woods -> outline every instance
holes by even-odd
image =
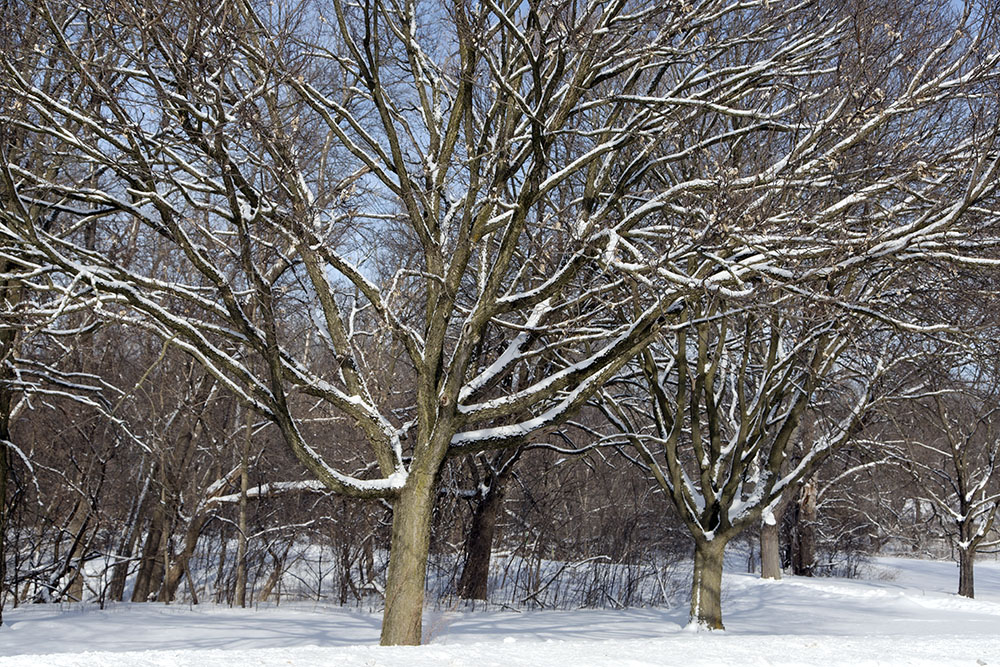
[[[995,1],[894,3],[788,1],[655,3],[628,0],[442,3],[407,0],[5,2],[0,96],[0,303],[4,602],[59,599],[175,600],[183,584],[194,602],[193,559],[213,553],[217,599],[247,604],[249,531],[255,531],[267,594],[278,590],[286,558],[301,544],[330,542],[339,555],[340,600],[377,594],[384,605],[382,644],[420,644],[429,562],[458,543],[468,570],[454,586],[461,597],[484,598],[491,546],[516,542],[507,531],[556,537],[543,518],[561,512],[585,534],[602,525],[573,510],[603,493],[642,529],[619,553],[565,553],[629,563],[631,548],[654,557],[676,550],[675,529],[695,551],[691,622],[721,629],[720,577],[726,543],[761,524],[843,451],[867,443],[901,475],[897,491],[967,519],[973,486],[981,523],[953,538],[965,557],[986,541],[997,510],[993,322],[1000,177],[1000,52]],[[951,497],[931,485],[949,451],[959,480],[968,465],[961,440],[988,462]],[[103,559],[107,588],[84,591],[86,566]],[[548,490],[559,470],[581,466],[577,484]],[[539,508],[508,524],[505,502],[530,508],[537,494]],[[636,486],[658,496],[651,509],[631,499]],[[928,382],[928,366],[960,358]],[[375,564],[389,550],[384,581]]]

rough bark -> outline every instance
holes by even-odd
[[[9,452],[5,442],[7,438],[7,427],[5,415],[0,415],[0,589],[0,626],[3,622],[3,610],[6,592],[6,531],[8,519],[7,512],[7,483],[9,467]],[[7,406],[0,406],[1,409]]]
[[[721,585],[724,553],[727,540],[715,536],[713,540],[696,539],[690,613],[690,622],[701,628],[715,630],[723,629],[721,605]]]
[[[809,480],[803,486],[799,496],[796,531],[797,539],[797,547],[793,561],[793,570],[795,575],[811,577],[815,574],[816,551],[816,534],[817,506],[817,486],[813,480]]]
[[[150,525],[142,553],[131,600],[135,602],[145,602],[161,583],[163,575],[164,565],[162,558],[165,542],[168,538],[165,522],[166,516],[161,503],[155,503],[153,510]]]
[[[430,534],[433,506],[436,494],[436,481],[434,472],[420,471],[411,471],[408,482],[393,504],[392,530],[381,640],[381,645],[420,645],[422,637],[422,617],[427,558],[429,553]]]
[[[246,608],[247,568],[246,560],[247,548],[247,517],[248,463],[252,429],[252,415],[248,412],[246,420],[246,429],[241,458],[240,483],[240,492],[238,512],[238,546],[236,568],[236,604],[242,608]]]
[[[958,594],[970,598],[974,598],[974,569],[975,553],[974,549],[959,549],[959,585]]]
[[[760,532],[761,577],[765,579],[781,580],[782,576],[780,551],[779,526],[777,522],[771,523],[762,522]]]
[[[492,548],[495,534],[497,515],[503,499],[491,489],[475,508],[465,547],[466,559],[458,587],[458,595],[464,599],[487,600],[488,579]]]

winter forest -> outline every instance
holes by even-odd
[[[100,608],[122,603],[246,606],[313,600],[377,612],[383,645],[421,644],[427,608],[544,609],[682,607],[691,628],[725,627],[724,564],[765,577],[854,577],[879,555],[954,562],[950,593],[974,598],[976,567],[1000,550],[1000,424],[1000,2],[983,0],[0,0],[0,611],[4,622],[19,608],[71,603]]]

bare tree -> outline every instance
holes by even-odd
[[[460,8],[431,27],[421,25],[415,3],[262,8],[248,2],[191,3],[129,5],[29,3],[32,19],[45,29],[39,46],[53,77],[73,82],[83,99],[65,101],[40,86],[44,67],[25,73],[20,52],[4,53],[5,91],[16,102],[4,119],[45,144],[32,162],[4,159],[3,174],[13,204],[4,211],[5,229],[22,242],[20,257],[58,267],[71,285],[86,285],[96,311],[153,331],[195,356],[232,391],[273,422],[302,463],[329,488],[348,495],[393,499],[395,512],[383,642],[419,643],[424,571],[437,475],[446,455],[521,444],[528,434],[562,421],[647,340],[676,295],[660,294],[632,321],[613,318],[603,296],[619,279],[608,273],[583,290],[575,281],[581,267],[608,252],[679,195],[705,186],[698,178],[655,197],[641,185],[650,148],[640,148],[668,122],[641,97],[658,87],[646,71],[673,34],[700,32],[699,18],[655,7],[632,13],[626,5]],[[339,411],[371,448],[374,470],[339,471],[337,448],[307,441],[301,425],[303,394]],[[380,286],[369,279],[366,235],[394,227],[420,241],[418,259]],[[374,336],[404,354],[414,383],[406,408],[378,404],[380,382],[363,357]],[[324,377],[309,366],[300,337],[289,337],[288,312],[317,314],[315,326],[337,371]],[[532,361],[531,342],[556,360],[547,376],[502,398],[485,399],[501,377]],[[91,188],[45,172],[46,156],[68,153],[94,179]],[[473,348],[492,329],[508,332],[511,343],[483,369],[469,365]],[[620,169],[616,151],[626,144],[641,146],[631,165]],[[482,426],[527,410],[531,417],[494,430]],[[186,283],[174,264],[194,268],[199,280]],[[93,248],[74,235],[95,224]],[[448,55],[440,54],[441,29],[454,40]],[[42,225],[40,215],[56,219],[58,234]],[[739,79],[757,76],[749,66]]]
[[[958,550],[959,576],[958,594],[974,598],[974,564],[977,550],[990,544],[990,532],[1000,510],[1000,437],[995,392],[980,393],[983,388],[972,381],[973,392],[938,394],[924,403],[922,414],[913,415],[916,422],[904,431],[910,434],[905,441],[911,450],[907,465],[919,482],[919,501],[928,501],[939,510],[945,533]],[[966,367],[958,372],[970,373],[970,368]]]
[[[935,10],[950,18],[948,2],[910,20],[905,35],[871,23],[864,9],[810,2],[676,3],[541,1],[447,5],[401,0],[259,3],[247,0],[28,2],[26,16],[40,31],[31,51],[14,48],[0,55],[1,121],[38,143],[31,160],[5,147],[0,172],[8,199],[0,220],[21,266],[43,266],[56,277],[51,286],[100,314],[152,332],[192,355],[229,391],[270,421],[308,473],[333,492],[392,502],[393,525],[382,642],[418,644],[432,511],[445,458],[519,446],[565,421],[682,310],[685,328],[702,326],[681,300],[706,293],[738,300],[781,285],[799,293],[818,281],[842,285],[864,267],[913,254],[966,255],[972,246],[952,234],[972,207],[988,222],[995,216],[985,203],[997,186],[995,82],[999,57],[991,40],[993,1],[970,4],[967,14],[920,31],[921,19]],[[309,419],[316,414],[341,421],[354,435],[330,443],[310,437]],[[810,339],[819,365],[832,364],[842,339],[818,333]],[[369,361],[378,349],[400,360],[394,372]],[[844,291],[810,291],[821,302],[840,303]],[[398,265],[389,247],[416,248]],[[70,95],[53,93],[49,81],[61,81]],[[528,385],[509,382],[529,366]],[[476,354],[484,340],[503,342]],[[74,167],[53,174],[54,161]],[[875,269],[862,280],[885,281]]]
[[[691,623],[721,629],[721,579],[725,545],[746,528],[762,519],[768,523],[771,514],[828,455],[855,434],[864,417],[881,398],[877,388],[884,378],[890,351],[882,348],[873,359],[860,356],[853,349],[854,342],[836,319],[791,319],[796,305],[786,301],[783,315],[767,306],[763,312],[742,308],[729,312],[729,305],[714,299],[706,304],[690,304],[685,311],[685,322],[677,325],[673,337],[644,351],[634,377],[624,376],[619,389],[606,395],[606,415],[627,438],[635,454],[633,461],[649,474],[672,500],[695,542],[695,555],[691,599]],[[806,414],[813,425],[814,439],[796,443],[795,433]],[[801,458],[790,466],[787,461],[797,448]]]
[[[726,243],[745,241],[747,251],[767,255],[777,242],[785,264],[753,267],[761,282],[778,288],[770,295],[759,287],[752,294],[712,294],[685,302],[682,320],[660,343],[647,349],[608,399],[608,417],[630,438],[636,460],[672,498],[696,541],[690,620],[700,626],[721,627],[720,586],[724,545],[750,523],[763,519],[831,452],[857,432],[865,415],[885,396],[889,367],[908,358],[892,330],[930,333],[948,328],[950,322],[920,313],[919,264],[993,265],[991,224],[996,221],[997,116],[978,102],[994,94],[998,72],[994,12],[982,5],[967,5],[963,15],[946,6],[893,4],[893,27],[875,22],[865,3],[852,3],[831,11],[825,22],[835,47],[811,58],[810,75],[796,82],[812,91],[810,102],[791,113],[797,132],[775,127],[756,134],[753,153],[737,140],[715,145],[711,158],[733,177],[728,187],[696,208],[708,220],[705,242],[720,225]],[[784,469],[798,424],[808,414],[816,432],[797,464]],[[743,173],[768,174],[782,174],[766,188],[746,187]],[[791,251],[787,244],[792,227],[800,231],[804,244]],[[967,234],[953,245],[937,232],[946,228]],[[949,80],[972,86],[952,97]],[[703,162],[696,167],[702,174],[713,168]],[[727,118],[734,133],[743,126]]]

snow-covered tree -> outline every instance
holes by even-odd
[[[445,458],[522,445],[566,420],[670,322],[681,316],[679,332],[702,326],[691,314],[704,294],[733,301],[787,288],[851,310],[879,304],[839,304],[846,292],[813,290],[814,282],[883,281],[893,261],[913,254],[951,256],[969,249],[955,231],[973,208],[982,221],[994,219],[985,202],[997,186],[995,86],[998,56],[990,36],[993,2],[977,2],[953,21],[949,2],[882,26],[862,5],[781,0],[676,2],[553,0],[458,3],[382,0],[61,2],[25,0],[27,46],[0,54],[0,121],[35,144],[31,157],[5,146],[0,173],[7,194],[0,229],[19,267],[44,269],[53,284],[100,314],[156,334],[195,357],[231,393],[269,420],[310,475],[334,492],[391,502],[393,523],[382,642],[419,643],[430,522]],[[327,443],[312,436],[311,417],[341,420],[355,435]],[[802,344],[824,365],[842,341],[819,331]],[[781,364],[760,377],[809,377],[777,351]],[[712,413],[715,387],[704,383],[691,393]]]
[[[874,357],[859,356],[852,344],[853,327],[831,318],[802,313],[791,300],[761,309],[736,307],[717,298],[704,303],[690,303],[675,330],[644,351],[631,376],[625,374],[606,394],[605,413],[631,446],[623,451],[654,480],[675,505],[695,543],[691,606],[691,623],[710,628],[722,628],[721,583],[725,547],[739,532],[760,521],[773,522],[773,509],[787,499],[830,453],[849,440],[881,397],[877,389],[884,378],[891,350],[882,347]],[[809,442],[796,436],[803,418],[811,422]]]
[[[528,435],[566,418],[650,337],[676,295],[658,294],[636,318],[618,319],[605,296],[622,278],[598,268],[590,285],[580,285],[578,274],[602,255],[616,256],[621,243],[679,197],[706,187],[699,177],[655,193],[643,182],[659,135],[668,136],[671,118],[644,98],[687,83],[654,75],[672,39],[695,39],[705,18],[665,7],[614,4],[446,7],[398,3],[268,5],[190,1],[112,6],[105,3],[28,3],[32,48],[3,54],[4,122],[38,142],[31,159],[5,149],[3,171],[9,202],[3,212],[4,235],[20,245],[15,261],[61,272],[64,288],[83,287],[95,312],[150,330],[192,354],[230,390],[272,421],[309,472],[335,492],[393,501],[394,524],[383,639],[387,643],[419,643],[425,561],[438,472],[446,456],[522,443]],[[339,470],[358,446],[309,442],[302,420],[318,405],[335,410],[370,446],[370,468]],[[376,283],[384,248],[377,242],[394,234],[417,240],[418,254]],[[384,368],[370,366],[367,352],[386,345],[404,360],[408,386],[385,392]],[[502,379],[542,354],[549,370],[502,396]],[[698,84],[746,85],[761,77],[749,64],[739,72],[709,72]],[[491,329],[508,339],[481,368],[469,362]],[[314,337],[327,344],[325,364],[316,362]],[[71,173],[51,173],[54,160],[73,164]],[[315,322],[305,339],[289,323]],[[69,81],[66,91],[53,93],[46,82]],[[490,427],[507,415],[525,416],[500,428]],[[623,165],[620,151],[630,145],[633,154]]]
[[[671,497],[691,531],[696,546],[690,620],[700,626],[721,627],[720,582],[724,545],[745,527],[764,518],[808,472],[859,429],[865,415],[887,395],[887,370],[908,360],[892,331],[935,332],[950,324],[916,307],[925,297],[919,265],[994,266],[995,234],[988,230],[997,220],[997,115],[984,101],[994,94],[998,71],[995,13],[988,6],[967,4],[964,14],[948,6],[893,4],[893,24],[878,22],[874,8],[852,2],[831,10],[823,22],[805,17],[791,34],[809,34],[815,24],[827,28],[830,50],[810,60],[809,75],[795,81],[797,94],[810,98],[779,125],[755,134],[752,150],[741,141],[716,142],[709,156],[690,157],[685,171],[730,173],[729,187],[703,195],[683,213],[706,220],[703,243],[739,248],[757,264],[742,277],[743,293],[717,291],[685,300],[681,320],[645,351],[606,398],[608,417],[630,441],[635,460]],[[807,412],[813,433],[794,465],[787,465],[798,425]],[[702,264],[704,272],[733,264]],[[727,117],[733,134],[744,125]],[[893,388],[912,394],[918,386]],[[801,245],[788,245],[795,233]]]
[[[903,441],[910,451],[906,464],[918,482],[916,503],[926,503],[939,511],[944,534],[956,548],[959,567],[958,595],[974,597],[974,566],[977,550],[997,544],[995,534],[990,533],[1000,512],[1000,414],[996,402],[996,392],[984,387],[980,378],[964,391],[946,390],[921,402],[922,409],[896,422],[901,426],[906,422]],[[967,367],[958,372],[974,373]]]

